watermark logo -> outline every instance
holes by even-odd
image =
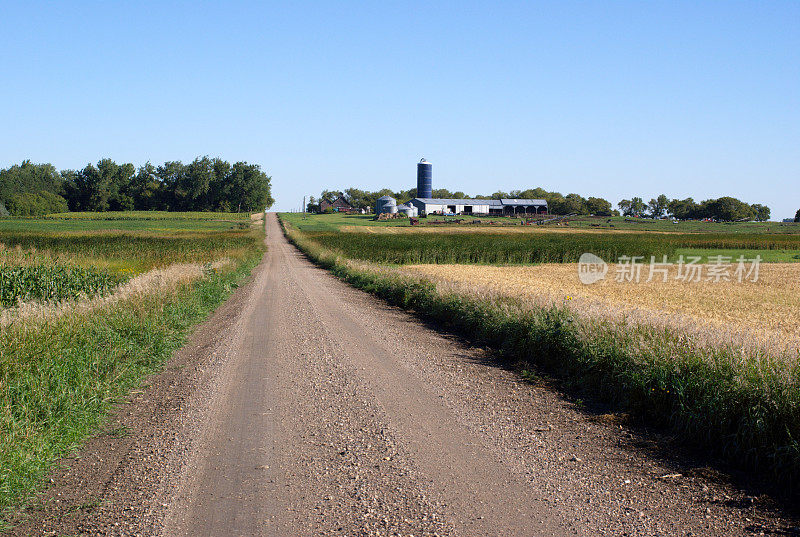
[[[617,258],[614,280],[620,283],[638,283],[659,280],[665,283],[670,280],[687,283],[710,282],[714,283],[734,281],[740,283],[758,281],[761,259],[760,255],[747,260],[743,255],[734,260],[731,256],[713,255],[708,256],[705,261],[699,256],[679,256],[677,262],[669,262],[666,255],[659,260],[651,256],[648,264],[643,256],[623,256]],[[589,285],[604,279],[609,269],[604,260],[592,253],[585,253],[580,256],[578,267],[579,279],[584,284]]]
[[[583,253],[579,259],[578,268],[579,279],[584,284],[588,285],[593,284],[604,279],[608,271],[608,265],[603,259],[591,253]]]

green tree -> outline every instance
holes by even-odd
[[[667,208],[669,213],[675,218],[681,220],[685,220],[699,218],[699,210],[700,206],[690,197],[683,200],[675,199],[670,201]]]
[[[794,220],[796,222],[800,222],[800,209],[797,210]]]
[[[586,200],[578,194],[574,193],[570,193],[565,197],[562,209],[562,214],[589,214],[586,205]]]
[[[650,214],[653,218],[661,218],[666,212],[668,208],[670,200],[666,195],[662,194],[655,199],[651,199],[648,205]]]
[[[332,203],[341,196],[345,194],[341,191],[337,191],[323,190],[320,196],[320,201],[327,201],[328,203]]]
[[[215,175],[212,160],[207,157],[198,157],[188,165],[182,166],[172,185],[174,205],[171,209],[181,211],[208,211],[213,209],[212,188],[215,182]]]
[[[34,164],[29,160],[25,160],[19,165],[14,165],[7,169],[0,170],[0,202],[5,202],[5,206],[14,214],[12,206],[23,207],[21,200],[45,199],[39,194],[45,192],[60,196],[64,194],[64,179],[51,164]],[[19,197],[23,194],[36,194],[32,198],[27,196]],[[30,207],[29,203],[25,202],[24,207]],[[16,205],[12,202],[12,198],[16,199]]]
[[[68,212],[68,206],[66,200],[62,197],[49,191],[41,191],[39,192],[24,192],[13,194],[9,202],[10,213],[15,216],[39,216],[54,213]]]
[[[156,175],[156,168],[149,161],[137,170],[130,183],[125,189],[124,193],[133,200],[135,210],[155,210],[163,207],[161,203],[161,183]]]
[[[602,198],[590,197],[586,201],[586,208],[588,213],[598,216],[612,216],[612,206],[610,202]]]
[[[237,162],[232,167],[229,177],[230,189],[228,199],[231,208],[237,212],[247,212],[262,211],[272,206],[274,202],[271,193],[271,178],[262,171],[259,165],[242,162]]]
[[[618,207],[624,216],[641,216],[647,210],[647,206],[640,197],[634,197],[630,200],[624,199],[618,203]]]
[[[356,208],[365,208],[371,206],[371,199],[370,192],[351,187],[345,190],[344,196],[350,205]]]
[[[755,213],[755,220],[760,222],[764,222],[769,220],[771,215],[771,211],[769,207],[759,204],[752,204],[751,207]]]
[[[183,173],[184,166],[182,162],[178,161],[168,161],[163,164],[158,166],[155,171],[155,176],[160,185],[160,189],[161,193],[159,202],[161,208],[167,210],[176,210],[178,203],[176,193],[176,188]]]
[[[756,214],[755,210],[749,205],[735,198],[726,196],[713,200],[705,200],[702,205],[709,218],[721,221],[728,221],[751,220],[755,218]]]
[[[65,189],[70,210],[75,211],[108,211],[108,201],[110,194],[110,185],[98,169],[90,162],[84,169],[76,171],[65,171],[61,173],[65,180]]]
[[[552,192],[545,198],[548,204],[548,210],[551,214],[560,215],[567,214],[566,201],[564,197],[561,193],[557,192]]]

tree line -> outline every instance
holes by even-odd
[[[769,207],[759,204],[748,204],[735,198],[727,196],[696,202],[691,197],[684,199],[670,199],[663,194],[646,204],[641,197],[636,197],[620,201],[618,205],[621,212],[625,216],[660,218],[669,215],[680,220],[695,220],[708,219],[722,221],[768,221],[771,215],[771,211]]]
[[[219,158],[199,157],[187,165],[177,161],[169,161],[156,167],[149,162],[137,168],[131,163],[118,164],[107,158],[78,170],[58,170],[51,164],[35,164],[28,160],[0,171],[0,216],[31,216],[70,211],[115,211],[138,210],[249,212],[261,211],[275,203],[271,193],[271,178],[262,171],[259,165],[245,162],[230,163]]]
[[[620,216],[662,218],[668,215],[680,220],[709,219],[724,221],[749,220],[768,221],[771,213],[768,207],[758,204],[748,204],[732,197],[724,197],[706,200],[698,203],[691,198],[681,199],[669,199],[664,193],[646,204],[640,196],[618,202],[618,209],[614,209],[612,203],[604,198],[591,196],[587,198],[575,193],[564,195],[558,192],[551,192],[541,188],[523,190],[499,191],[489,195],[480,195],[470,196],[460,191],[452,192],[446,189],[437,189],[432,192],[432,198],[472,199],[543,199],[547,201],[549,213],[556,215],[570,215]],[[404,203],[416,197],[416,188],[399,191],[394,191],[386,188],[375,191],[369,191],[352,188],[344,190],[323,190],[318,199],[311,196],[307,209],[312,212],[318,212],[320,201],[325,200],[331,203],[341,195],[350,205],[357,209],[374,207],[378,198],[388,194],[399,202]]]

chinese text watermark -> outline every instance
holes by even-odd
[[[734,260],[732,256],[714,255],[708,256],[705,260],[699,256],[680,256],[676,262],[669,262],[666,255],[659,260],[653,255],[647,263],[644,256],[620,256],[617,260],[614,281],[621,283],[634,283],[660,281],[665,283],[670,280],[688,283],[705,282],[717,283],[734,281],[740,283],[758,281],[761,255],[748,259],[742,255]],[[605,279],[610,267],[602,258],[590,253],[583,253],[578,262],[578,274],[581,282],[588,285]]]

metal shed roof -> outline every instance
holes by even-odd
[[[454,199],[432,198],[415,198],[411,201],[420,201],[427,204],[448,205],[500,205],[499,200],[477,199]]]
[[[508,205],[509,206],[547,206],[546,200],[540,199],[503,199],[499,200],[493,199],[451,199],[429,198],[415,198],[415,200],[428,204],[445,205],[487,205],[496,207]]]
[[[547,205],[546,200],[540,199],[502,199],[500,200],[503,205],[521,206],[542,205]]]

